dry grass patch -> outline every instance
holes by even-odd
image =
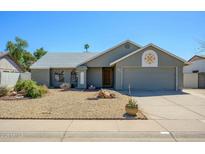
[[[113,99],[96,99],[98,91],[77,91],[73,90],[67,91],[62,91],[58,89],[50,89],[48,94],[41,98],[36,99],[18,100],[11,100],[7,101],[3,100],[0,100],[0,118],[5,118],[3,117],[12,118],[66,118],[70,119],[71,118],[75,119],[78,118],[89,118],[93,119],[97,118],[127,118],[125,112],[125,106],[128,101],[129,97],[114,91],[112,91],[117,97]],[[144,114],[140,113],[140,117],[137,118],[143,118]]]

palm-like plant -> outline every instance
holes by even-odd
[[[88,44],[86,44],[85,43],[84,48],[86,51],[87,52],[88,52],[88,48],[91,46]]]

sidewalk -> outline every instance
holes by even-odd
[[[0,141],[205,141],[205,120],[0,120]]]

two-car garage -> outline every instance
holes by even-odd
[[[185,65],[186,61],[152,44],[151,44],[132,53],[122,58],[111,63],[111,66],[115,66],[115,88],[121,90],[143,90],[158,91],[162,91],[166,90],[168,91],[183,90],[183,66]]]
[[[149,67],[145,68],[141,67],[127,67],[123,68],[123,72],[122,79],[123,89],[127,90],[130,87],[131,90],[176,90],[176,68],[174,67],[159,67],[155,68]]]

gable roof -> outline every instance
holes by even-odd
[[[197,58],[205,59],[205,55],[194,55],[193,57],[188,60],[188,62],[191,62],[194,58],[199,57]]]
[[[104,51],[99,53],[100,54],[97,54],[94,56],[83,62],[78,65],[79,66],[88,62],[108,52],[109,52],[114,49],[126,43],[130,43],[140,48],[142,47],[142,46],[130,40],[126,40],[124,41],[123,41],[120,43]]]
[[[112,66],[117,63],[127,58],[132,55],[134,55],[134,54],[139,52],[147,48],[152,46],[153,47],[169,55],[170,56],[175,58],[178,59],[178,60],[183,62],[184,63],[188,64],[187,61],[169,52],[159,47],[158,46],[151,43],[147,45],[129,54],[117,60],[112,62],[111,64],[110,62],[110,66]]]
[[[73,68],[77,67],[78,64],[83,62],[92,57],[96,55],[98,53],[87,52],[89,53],[77,52],[73,53],[67,52],[60,52],[62,53],[56,52],[49,52],[42,57],[29,68],[34,69],[39,69],[56,68]]]
[[[126,43],[130,43],[140,48],[141,49],[139,49],[128,54],[117,60],[113,61],[110,65],[111,66],[126,58],[151,46],[163,52],[172,57],[173,57],[186,64],[190,64],[187,61],[155,45],[151,43],[143,47],[140,45],[135,43],[130,40],[126,40],[108,49],[103,52],[99,53],[87,52],[89,53],[82,52],[68,53],[64,52],[58,53],[60,52],[53,53],[55,52],[49,52],[36,62],[29,68],[34,69],[39,69],[58,68],[75,68],[92,60],[122,45]]]
[[[23,71],[23,69],[19,63],[12,57],[11,56],[8,51],[4,52],[0,52],[0,59],[6,57],[8,57],[12,60],[13,64],[17,65],[14,67],[18,67],[16,69],[20,70],[18,71]]]

